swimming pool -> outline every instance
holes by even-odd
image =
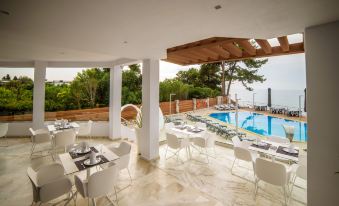
[[[245,129],[249,131],[260,135],[267,136],[278,136],[285,137],[285,133],[282,124],[294,126],[295,130],[294,139],[295,141],[299,141],[306,142],[307,140],[307,123],[284,119],[265,115],[251,112],[243,111],[238,112],[238,124],[239,128]],[[223,113],[213,113],[209,115],[211,117],[235,126],[235,112],[227,112]]]

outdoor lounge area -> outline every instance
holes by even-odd
[[[339,103],[337,57],[339,45],[339,3],[333,0],[267,1],[250,2],[246,1],[102,1],[31,1],[3,0],[0,7],[0,205],[12,206],[23,205],[172,205],[199,205],[203,206],[246,205],[334,206],[339,204],[339,145],[337,120]],[[279,101],[289,103],[293,100],[284,91],[291,93],[292,88],[299,88],[292,98],[299,102],[282,107]],[[252,89],[265,88],[265,103],[261,103],[259,92]],[[235,90],[238,85],[251,94],[247,96]],[[268,84],[283,86],[284,92],[272,87]],[[239,102],[254,98],[246,107]],[[295,75],[293,69],[299,69],[300,75]]]

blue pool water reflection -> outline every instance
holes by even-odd
[[[239,128],[245,129],[252,132],[265,136],[278,136],[285,137],[285,133],[282,124],[294,126],[295,130],[294,139],[295,141],[299,141],[306,142],[307,140],[307,123],[278,118],[261,114],[250,112],[240,111],[238,117],[238,123]],[[208,116],[230,124],[235,125],[235,112],[226,112],[224,113],[213,113]]]

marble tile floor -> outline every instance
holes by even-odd
[[[216,146],[216,158],[209,157],[209,164],[205,164],[207,158],[199,156],[198,152],[193,152],[191,160],[186,161],[186,155],[183,150],[180,154],[180,158],[185,162],[177,161],[175,157],[167,160],[164,159],[166,145],[160,146],[160,158],[152,162],[148,162],[138,157],[136,145],[133,144],[130,165],[130,169],[133,181],[131,186],[126,169],[120,172],[118,190],[118,205],[122,206],[127,205],[206,205],[218,206],[221,205],[282,205],[283,197],[281,191],[276,187],[262,183],[260,185],[260,189],[256,199],[253,196],[253,173],[250,166],[245,163],[241,163],[234,168],[234,175],[231,174],[230,170],[233,159],[233,150],[224,147]],[[32,193],[31,184],[26,174],[26,170],[28,166],[36,168],[43,164],[47,164],[53,162],[52,158],[48,156],[30,159],[29,156],[31,145],[29,138],[9,138],[9,147],[0,147],[0,205],[12,206],[21,205],[30,205],[32,201]],[[297,181],[297,185],[302,187],[295,187],[289,205],[306,205],[306,184],[301,181]],[[101,143],[106,145],[111,144],[119,145],[118,141],[114,142],[105,138],[98,138],[91,140],[94,144]],[[113,205],[104,197],[97,199],[97,205]],[[78,195],[76,202],[77,205],[87,205],[87,200]],[[50,147],[48,145],[44,145],[42,149]],[[114,200],[113,192],[110,196]],[[210,156],[214,156],[213,150]],[[79,139],[80,142],[85,139]],[[75,204],[72,201],[70,205]]]

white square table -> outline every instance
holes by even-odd
[[[298,162],[298,157],[295,157],[291,155],[287,155],[279,153],[277,151],[279,147],[280,146],[284,147],[288,147],[289,146],[285,144],[281,144],[269,141],[262,141],[269,144],[270,144],[275,147],[276,147],[276,149],[272,149],[270,148],[266,150],[264,149],[258,148],[254,146],[250,145],[248,149],[254,151],[264,154],[265,154],[274,158],[280,158],[285,159],[289,161],[293,161]],[[300,151],[298,147],[293,148],[299,150],[299,155],[300,153]]]
[[[48,131],[51,133],[64,130],[65,129],[74,129],[79,128],[79,124],[78,124],[75,122],[71,122],[69,123],[70,127],[68,128],[59,128],[55,127],[55,126],[54,124],[48,125],[47,126]]]
[[[65,172],[66,175],[82,171],[82,170],[79,170],[75,163],[76,162],[80,160],[83,160],[88,158],[88,155],[86,155],[73,159],[72,158],[69,152],[65,153],[59,154],[59,157],[62,165],[63,165]],[[99,151],[99,155],[104,155],[103,156],[108,160],[108,162],[100,163],[95,165],[91,167],[88,167],[84,169],[83,170],[87,170],[87,175],[86,179],[89,177],[90,173],[90,168],[103,164],[104,164],[115,161],[119,159],[119,156],[117,155],[106,147],[107,146],[101,145],[94,145],[96,146],[92,146],[98,151]],[[100,153],[100,148],[101,150],[101,154]]]

